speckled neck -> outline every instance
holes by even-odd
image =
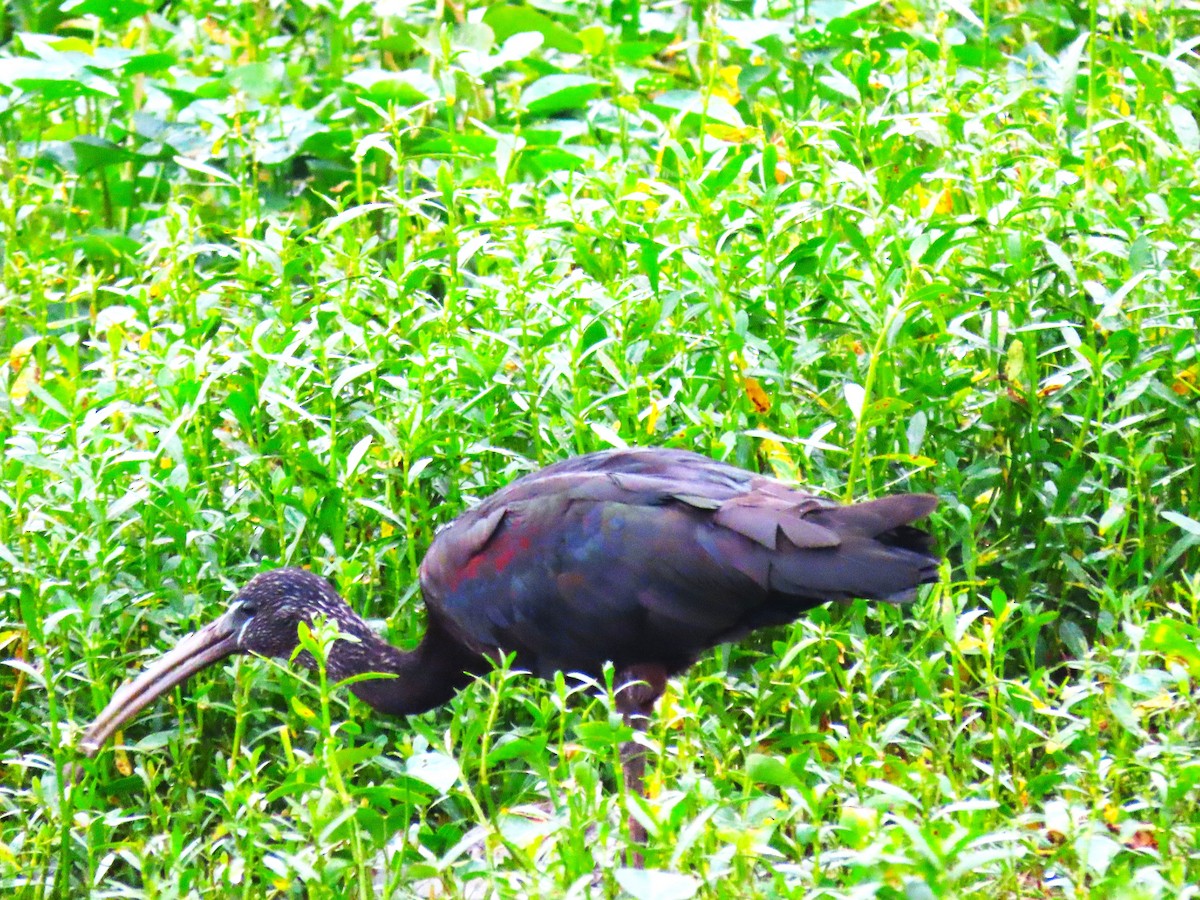
[[[361,627],[339,623],[343,633],[352,635],[358,641],[340,640],[330,650],[327,666],[330,680],[339,681],[366,673],[378,673],[383,677],[358,681],[349,686],[355,695],[378,711],[392,715],[415,715],[442,705],[471,680],[472,675],[483,668],[483,656],[471,653],[449,637],[436,621],[432,619],[420,644],[411,651],[400,650],[381,639],[359,620]]]

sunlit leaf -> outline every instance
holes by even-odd
[[[1200,628],[1189,623],[1160,621],[1152,624],[1147,630],[1145,636],[1145,646],[1149,649],[1181,659],[1194,677],[1200,677]]]
[[[593,422],[588,425],[594,433],[602,440],[605,445],[618,448],[626,448],[628,445],[626,441],[618,435],[616,431],[604,423],[597,422]]]
[[[1184,514],[1169,510],[1164,510],[1160,512],[1160,516],[1167,521],[1179,527],[1189,534],[1196,537],[1200,537],[1200,522]]]
[[[346,76],[345,81],[363,90],[374,99],[390,101],[408,105],[416,105],[440,96],[440,91],[435,80],[424,71],[414,69],[398,72],[379,69],[358,69]]]
[[[716,95],[706,96],[699,91],[683,90],[671,90],[658,95],[651,100],[651,107],[660,107],[669,115],[680,115],[683,121],[691,127],[697,127],[703,123],[714,123],[737,129],[743,128],[745,124],[737,110],[724,98]]]
[[[134,0],[66,0],[60,8],[75,17],[95,16],[108,23],[117,24],[127,22],[150,11],[154,7]]]
[[[544,36],[546,47],[571,53],[576,53],[583,49],[580,39],[569,30],[549,16],[530,6],[496,4],[489,7],[483,17],[483,22],[491,28],[498,42],[506,41],[511,35],[523,32],[535,32]]]
[[[863,387],[853,382],[847,382],[843,384],[843,394],[853,416],[856,421],[860,420],[863,412],[863,408],[865,400],[865,391]]]
[[[451,789],[462,776],[458,764],[450,757],[435,751],[411,755],[405,766],[407,774],[443,793]]]
[[[1200,151],[1200,129],[1192,112],[1178,105],[1168,103],[1166,110],[1177,139],[1182,147],[1186,150],[1193,153]]]
[[[618,868],[615,872],[616,882],[635,900],[690,900],[699,890],[701,882],[694,877],[664,870],[648,869]]]
[[[570,109],[577,109],[585,105],[587,101],[598,95],[601,87],[598,81],[588,76],[576,75],[550,75],[537,80],[522,92],[520,105],[531,113],[546,115]]]
[[[46,100],[55,100],[84,95],[115,97],[119,95],[117,88],[108,80],[86,69],[81,60],[62,57],[53,57],[49,59],[34,59],[23,57],[0,57],[0,83],[14,86],[39,96]]]
[[[746,768],[748,776],[757,783],[781,787],[795,787],[800,784],[799,779],[785,764],[776,757],[755,753],[750,753],[747,758]]]

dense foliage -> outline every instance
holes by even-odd
[[[0,13],[0,442],[0,891],[7,896],[572,897],[1195,897],[1200,876],[1200,145],[1196,2],[968,4],[788,2],[457,5],[446,1],[238,3],[15,0]],[[400,644],[422,631],[415,568],[437,525],[522,472],[574,453],[628,443],[692,448],[850,498],[899,488],[936,491],[946,579],[911,608],[835,608],[715,654],[671,687],[651,734],[648,871],[623,868],[623,804],[611,777],[623,729],[604,691],[499,672],[440,711],[405,722],[374,717],[346,693],[259,660],[242,660],[201,676],[130,727],[121,748],[84,762],[73,748],[81,729],[133,667],[215,612],[256,571],[286,563],[320,570]]]

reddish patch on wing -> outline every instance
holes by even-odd
[[[530,549],[532,542],[529,536],[506,527],[491,540],[481,552],[472,557],[458,573],[454,581],[455,588],[465,580],[472,580],[489,571],[496,575],[505,570],[521,553]]]

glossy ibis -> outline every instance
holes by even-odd
[[[545,678],[560,670],[599,678],[606,661],[615,664],[618,707],[630,725],[643,730],[668,677],[685,669],[709,648],[766,626],[790,622],[815,605],[854,597],[900,603],[914,598],[917,586],[936,580],[939,561],[929,535],[909,524],[931,513],[938,501],[931,495],[901,494],[845,506],[691,452],[651,448],[597,452],[563,461],[519,479],[455,520],[437,535],[419,570],[428,615],[427,631],[417,648],[403,652],[380,639],[322,577],[291,567],[259,574],[233,599],[226,614],[188,637],[119,690],[83,736],[82,749],[92,756],[113,733],[150,702],[197,671],[238,652],[289,658],[297,644],[297,625],[322,613],[353,639],[334,642],[326,661],[331,680],[377,671],[394,677],[356,681],[349,689],[376,710],[402,716],[441,705],[502,653],[515,653],[517,666]],[[624,774],[629,791],[641,791],[644,761],[636,741],[624,753]],[[630,822],[634,838],[645,839],[639,824]]]

